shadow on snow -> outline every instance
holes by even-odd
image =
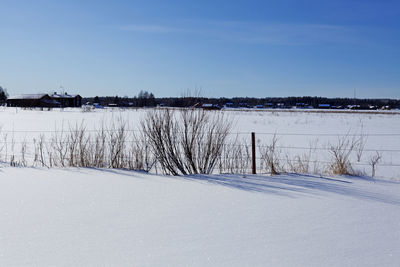
[[[234,175],[223,174],[219,175],[195,175],[183,176],[186,179],[205,182],[225,186],[232,188],[251,192],[270,193],[291,197],[297,197],[301,194],[307,194],[318,195],[324,192],[339,194],[345,196],[374,201],[400,206],[400,197],[382,193],[374,192],[374,184],[366,187],[355,183],[349,179],[346,180],[309,175],[289,174],[273,176],[249,175]],[[376,183],[371,178],[355,177],[355,181],[363,181],[367,183]],[[400,186],[400,183],[392,183],[393,186]],[[389,186],[390,181],[384,183]],[[345,179],[348,177],[342,177]]]

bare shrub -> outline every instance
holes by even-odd
[[[286,161],[289,167],[289,169],[291,172],[298,173],[309,173],[310,169],[310,155],[305,153],[300,155],[295,155],[293,159],[290,159],[289,156],[286,156]]]
[[[17,163],[14,152],[15,145],[14,132],[12,133],[11,144],[11,148],[10,163],[11,166],[17,166]]]
[[[310,169],[312,164],[312,173],[317,174],[321,174],[322,172],[320,165],[320,163],[318,159],[319,153],[317,153],[318,147],[319,139],[317,139],[313,141],[310,141],[309,145],[310,163]]]
[[[52,143],[53,139],[51,139],[52,141],[45,143],[46,145],[46,151],[48,162],[48,166],[49,168],[54,166],[58,166],[59,165],[55,164],[54,154],[53,150],[54,146]]]
[[[92,167],[102,168],[106,166],[105,160],[106,146],[106,138],[107,138],[105,129],[103,123],[100,129],[95,135],[93,143],[95,145],[91,147],[92,163]]]
[[[46,165],[45,154],[45,138],[43,134],[41,134],[38,139],[34,139],[34,166],[36,166],[36,164],[40,164],[43,167],[48,167],[47,163]]]
[[[90,137],[87,131],[86,132],[86,127],[82,123],[80,127],[76,129],[75,133],[77,142],[77,150],[76,165],[80,167],[88,167],[93,166],[92,162],[91,161],[91,150],[89,147],[90,143]]]
[[[233,173],[231,174],[238,173],[243,174],[248,173],[251,167],[251,157],[250,146],[246,144],[245,140],[239,140],[237,135],[232,143],[225,144],[223,147],[219,162],[220,173]]]
[[[77,166],[77,154],[78,148],[79,130],[78,125],[75,125],[75,128],[74,128],[70,126],[68,135],[65,140],[61,138],[62,142],[57,143],[58,151],[64,151],[64,146],[65,148],[65,154],[68,154],[68,166],[72,167]],[[64,157],[60,157],[60,163],[63,167],[64,165]]]
[[[130,142],[131,144],[128,154],[128,169],[141,170],[148,172],[155,166],[156,160],[151,152],[151,147],[148,141],[147,137],[142,131],[139,135],[133,134],[132,136],[133,140]]]
[[[221,112],[214,112],[197,109],[182,109],[175,112],[169,109],[149,111],[146,116],[142,121],[142,130],[146,135],[152,148],[152,150],[164,173],[175,175],[184,174],[182,175],[203,173],[206,174],[212,172],[222,151],[224,143],[231,127],[231,123]]]
[[[41,135],[37,138],[33,138],[32,147],[33,152],[32,163],[33,166],[58,167],[74,167],[125,168],[149,171],[155,164],[155,159],[151,152],[151,146],[146,138],[148,137],[143,133],[136,136],[133,133],[126,130],[127,124],[124,120],[117,120],[107,128],[102,124],[101,128],[93,133],[89,130],[83,120],[80,124],[70,125],[66,131],[63,127],[55,130],[47,141],[44,135]],[[6,138],[3,145],[0,149],[6,149],[5,161],[14,166],[26,166],[30,163],[28,151],[29,146],[27,141],[22,142],[18,148],[22,152],[18,153],[19,158],[14,154],[15,146],[13,137],[10,143]],[[134,139],[130,142],[126,142],[130,135]],[[11,144],[9,150],[7,143]],[[127,144],[135,144],[130,146]]]
[[[266,171],[270,173],[271,175],[275,175],[279,173],[278,171],[280,167],[281,163],[279,157],[280,152],[277,149],[277,145],[278,139],[275,133],[271,141],[270,145],[264,146],[260,146],[259,149],[261,157],[261,162],[262,166],[266,168]]]
[[[356,143],[355,148],[357,160],[357,162],[360,162],[366,145],[367,137],[365,134],[361,133],[357,142]]]
[[[318,159],[315,155],[317,149],[318,139],[309,143],[309,146],[304,153],[298,154],[291,158],[289,154],[286,154],[286,163],[288,167],[289,171],[296,173],[304,173],[302,174],[311,173],[319,173],[320,171],[319,163]]]
[[[108,151],[110,160],[109,165],[112,168],[125,168],[125,156],[126,134],[126,125],[121,119],[118,124],[112,123],[111,127],[108,131]]]
[[[27,144],[25,139],[21,144],[21,155],[20,160],[18,165],[24,167],[28,166],[27,165],[26,155],[27,151]]]
[[[181,116],[183,124],[182,138],[181,142],[185,157],[185,166],[189,173],[203,173],[207,174],[212,172],[220,154],[227,136],[229,132],[230,126],[229,122],[225,121],[224,116],[219,112],[213,112],[197,109],[185,109],[181,111]]]
[[[178,135],[180,130],[174,118],[173,120],[173,111],[166,109],[161,110],[155,110],[147,112],[145,119],[141,122],[143,131],[147,136],[152,147],[153,152],[164,173],[168,173],[174,175],[178,175],[180,171],[183,174],[187,174],[186,170],[184,169],[181,154],[181,149],[179,145],[179,139]]]
[[[380,162],[382,158],[382,154],[377,151],[376,150],[376,154],[372,156],[371,157],[369,161],[370,164],[372,169],[372,173],[371,176],[374,177],[375,177],[376,167],[379,162]]]
[[[334,145],[330,145],[329,151],[332,156],[332,162],[329,167],[330,172],[335,175],[354,175],[354,170],[350,161],[350,157],[352,153],[358,145],[359,140],[357,140],[354,138],[350,138],[348,134],[344,136],[339,138],[338,137],[338,142]]]
[[[50,161],[50,166],[58,166],[65,167],[66,157],[67,159],[67,153],[69,152],[68,147],[70,145],[67,140],[68,140],[64,133],[64,129],[63,128],[59,131],[56,130],[54,134],[50,140],[48,151],[48,153]],[[73,155],[70,155],[69,160],[69,166],[73,166],[72,159],[73,161]]]
[[[17,161],[16,163],[15,156],[13,155],[11,155],[10,160],[10,166],[16,167],[17,165]]]

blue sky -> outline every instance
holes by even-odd
[[[141,90],[151,91],[157,96],[178,96],[187,90],[201,90],[203,96],[217,97],[247,96],[254,97],[281,96],[302,96],[353,97],[355,91],[357,97],[376,98],[400,98],[400,5],[399,1],[340,0],[330,1],[320,0],[244,1],[210,0],[196,1],[100,1],[83,0],[57,1],[15,1],[2,0],[0,22],[0,85],[7,88],[10,94],[60,91],[60,86],[72,93],[79,93],[84,96],[107,95],[134,96]]]

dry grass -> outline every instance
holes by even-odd
[[[277,175],[281,166],[280,152],[277,147],[278,142],[278,138],[276,134],[275,134],[272,139],[269,145],[265,146],[260,146],[259,149],[260,154],[261,158],[261,166],[265,166],[267,172],[268,172],[272,175]]]
[[[350,160],[351,155],[356,149],[359,145],[359,139],[351,138],[347,135],[339,138],[336,144],[330,146],[329,151],[332,157],[332,162],[329,167],[330,172],[335,175],[354,175],[355,173]]]
[[[243,174],[248,173],[251,167],[252,160],[251,155],[250,146],[246,144],[246,140],[240,139],[237,135],[234,140],[229,143],[224,145],[219,161],[219,173]]]

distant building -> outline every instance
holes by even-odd
[[[66,93],[64,94],[57,94],[56,92],[50,96],[50,95],[46,94],[22,94],[9,97],[6,102],[7,106],[14,107],[82,107],[82,97],[79,95],[70,95]]]
[[[202,104],[201,107],[202,108],[206,110],[218,110],[222,108],[218,105],[216,104],[215,104]]]
[[[264,107],[267,108],[269,108],[270,109],[275,107],[273,103],[267,102],[269,103],[264,103]]]
[[[283,103],[277,103],[276,106],[278,108],[285,108],[285,104]]]
[[[329,104],[320,104],[319,103],[318,108],[323,109],[330,109],[331,107],[331,105]]]
[[[302,109],[308,106],[306,103],[296,103],[295,107],[301,109]]]
[[[47,94],[20,94],[22,95],[17,95],[9,97],[6,102],[8,107],[59,107],[60,103],[57,101],[53,99]]]
[[[82,98],[79,94],[71,95],[67,93],[61,94],[56,93],[58,92],[54,92],[50,97],[58,102],[59,102],[61,107],[81,107],[82,105]]]

